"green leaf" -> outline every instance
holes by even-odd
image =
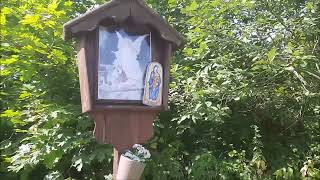
[[[17,111],[14,111],[9,109],[9,110],[4,111],[0,116],[1,117],[16,117],[21,115],[21,112]]]
[[[269,63],[270,62],[272,62],[276,56],[277,52],[277,49],[276,48],[272,48],[268,53],[267,55]]]
[[[58,163],[61,158],[63,155],[63,151],[59,150],[54,150],[49,153],[44,155],[43,154],[43,158],[45,166],[49,169],[53,169],[53,167],[54,167],[56,163]]]
[[[25,126],[27,123],[22,120],[18,118],[11,118],[10,120],[14,125],[15,127],[20,126]]]
[[[187,7],[186,8],[187,11],[195,11],[196,10],[198,5],[196,1],[192,1],[192,3]]]
[[[32,96],[32,93],[26,91],[22,91],[20,95],[19,96],[20,99],[24,99]]]
[[[34,25],[38,24],[39,21],[41,16],[37,14],[27,14],[24,18],[24,19],[19,22],[22,23],[24,25],[30,25],[34,26]]]

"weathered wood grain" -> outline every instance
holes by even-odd
[[[82,112],[87,112],[91,110],[92,108],[92,99],[90,93],[90,87],[88,73],[88,69],[86,61],[86,52],[87,52],[85,48],[86,42],[86,36],[82,36],[79,41],[77,49],[78,49],[77,57],[77,61],[79,73],[79,80],[80,86],[81,92],[80,90],[81,96],[82,108]]]
[[[146,142],[152,137],[154,132],[153,127],[153,121],[156,117],[158,111],[143,111],[145,112],[137,111],[130,111],[117,110],[113,111],[106,111],[96,112],[90,113],[94,119],[95,123],[95,127],[94,134],[98,142],[103,143],[110,143],[120,152],[126,149],[130,148],[135,144],[142,144]]]
[[[164,69],[163,77],[163,81],[167,83],[164,83],[163,86],[163,100],[162,100],[164,111],[166,111],[169,109],[168,102],[169,93],[170,75],[171,56],[172,54],[172,44],[168,42],[163,44],[163,71]]]

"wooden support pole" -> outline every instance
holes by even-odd
[[[117,150],[114,148],[114,152],[113,163],[113,179],[116,180],[117,172],[120,159],[121,153]]]

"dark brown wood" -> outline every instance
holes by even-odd
[[[147,111],[153,111],[157,112],[165,110],[162,108],[164,107],[154,107],[143,105],[108,105],[104,104],[102,105],[95,105],[94,107],[95,111],[109,111],[118,110],[122,110],[127,111],[125,110],[138,111],[142,111],[140,112]]]
[[[79,50],[79,54],[81,54],[79,62],[81,62],[81,71],[79,68],[79,73],[82,80],[87,83],[82,83],[81,89],[82,97],[83,113],[98,111],[109,110],[140,110],[161,111],[168,109],[168,89],[169,77],[170,65],[171,45],[168,41],[164,41],[156,31],[151,32],[152,36],[151,40],[152,56],[152,62],[159,62],[163,67],[164,71],[163,100],[164,100],[161,107],[150,107],[142,104],[142,101],[113,100],[98,100],[98,73],[99,53],[99,49],[98,45],[99,43],[98,30],[94,30],[86,34],[83,39],[79,45],[85,47]],[[131,25],[131,29],[135,29],[135,25]],[[122,28],[118,27],[114,26],[114,28]]]
[[[94,88],[95,83],[97,83],[98,78],[98,69],[96,69],[96,60],[98,56],[97,52],[98,46],[96,43],[98,37],[95,35],[97,35],[95,31],[90,31],[92,32],[87,33],[87,38],[85,46],[86,48],[86,63],[88,71],[87,70],[88,74],[90,86],[89,88],[90,94],[91,100],[92,98],[91,105],[92,109],[90,109],[90,111],[94,110],[93,107],[94,109],[95,100],[94,93],[96,89]]]
[[[110,143],[120,152],[126,149],[130,148],[135,144],[142,144],[146,142],[153,136],[153,121],[156,117],[157,112],[143,111],[133,111],[116,110],[112,111],[106,111],[96,112],[90,113],[94,119],[95,123],[95,127],[94,134],[98,142],[103,143]]]
[[[95,36],[95,37],[92,38],[95,39],[95,56],[92,57],[94,71],[94,78],[95,78],[92,85],[93,85],[93,89],[94,91],[92,93],[95,104],[96,104],[99,102],[97,101],[98,97],[98,87],[99,81],[98,83],[99,69],[99,55],[100,51],[99,44],[99,27],[97,27],[94,32]]]
[[[164,109],[164,111],[167,111],[169,109],[168,102],[169,91],[170,77],[170,60],[172,52],[172,47],[171,43],[164,43],[163,46],[164,50],[163,55],[164,55],[163,60],[163,68],[164,72],[163,77],[163,81],[165,82],[163,85],[163,98],[162,105]]]
[[[175,47],[180,48],[185,44],[184,38],[172,27],[159,15],[146,5],[143,0],[114,0],[109,2],[83,15],[68,22],[64,26],[64,38],[69,39],[81,32],[87,32],[97,28],[100,22],[107,18],[113,18],[116,22],[121,22],[125,21],[129,17],[134,17],[135,20],[141,24],[148,24],[153,27],[159,32],[161,37],[166,40],[174,43]]]
[[[170,68],[170,64],[172,49],[172,45],[170,42],[166,41],[165,41],[158,35],[159,36],[154,36],[154,38],[152,40],[152,48],[153,46],[152,53],[152,61],[155,62],[159,62],[163,67],[163,82],[162,105],[162,110],[168,110],[168,94],[169,90]]]
[[[168,109],[168,100],[170,69],[170,60],[172,52],[175,47],[181,46],[183,39],[181,35],[177,32],[163,20],[164,19],[152,11],[143,1],[137,0],[114,0],[88,13],[65,24],[64,29],[66,34],[70,33],[79,36],[81,40],[78,44],[79,48],[78,53],[79,71],[82,105],[82,109],[83,113],[87,113],[106,110],[126,110],[130,109],[151,111],[166,110]],[[161,107],[150,107],[143,105],[141,101],[113,100],[98,100],[98,75],[99,53],[99,26],[104,26],[111,29],[117,29],[121,28],[130,33],[142,34],[151,32],[152,62],[159,62],[163,67],[164,72],[163,75],[164,79],[162,96],[163,102]],[[86,29],[80,31],[84,26]],[[88,27],[89,23],[93,26]]]
[[[95,72],[94,66],[95,62],[93,61],[96,59],[96,55],[95,48],[96,50],[95,42],[96,42],[94,33],[90,32],[91,33],[83,34],[80,39],[80,40],[77,44],[78,53],[77,54],[77,59],[79,74],[80,90],[81,94],[82,112],[84,113],[92,111],[95,100],[93,96],[94,88],[94,84],[96,80],[95,75],[96,70]]]

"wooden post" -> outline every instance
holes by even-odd
[[[114,148],[114,152],[113,163],[113,179],[116,180],[117,173],[119,162],[120,161],[121,153],[117,150]]]

